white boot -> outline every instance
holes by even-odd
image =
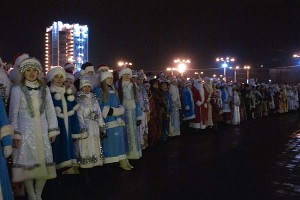
[[[35,185],[35,189],[36,199],[38,200],[42,200],[42,198],[41,198],[44,186],[45,186],[46,180],[36,180]]]
[[[26,191],[28,199],[29,200],[37,200],[34,190],[33,181],[31,178],[30,180],[26,180],[25,179],[24,184]]]

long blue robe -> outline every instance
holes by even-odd
[[[52,143],[52,149],[54,162],[56,163],[56,168],[58,169],[66,167],[71,167],[77,164],[76,156],[73,141],[75,139],[81,138],[81,133],[77,115],[76,111],[76,107],[77,103],[75,100],[71,101],[68,100],[67,95],[65,95],[66,108],[63,107],[63,100],[55,100],[55,93],[51,93],[53,101],[53,103],[57,113],[58,126],[60,130],[60,134],[56,137],[55,142]],[[66,116],[66,122],[64,118],[65,118]]]
[[[124,111],[124,107],[120,103],[119,99],[117,95],[111,86],[108,94],[105,103],[102,98],[102,91],[99,89],[99,93],[95,93],[98,95],[98,99],[104,120],[107,125],[106,133],[107,137],[103,139],[103,147],[104,159],[104,163],[109,163],[118,162],[121,160],[126,159],[124,128],[125,124],[122,118]],[[113,108],[113,114],[108,116],[109,108]]]
[[[12,135],[11,137],[12,131],[12,127],[10,127],[7,115],[6,114],[4,103],[2,98],[0,98],[0,113],[2,113],[0,119],[0,170],[0,187],[2,195],[1,197],[0,195],[0,199],[9,200],[13,200],[12,190],[11,189],[11,185],[8,173],[7,164],[3,151],[3,147],[7,146],[12,145]]]

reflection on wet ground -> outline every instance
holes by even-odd
[[[122,171],[116,163],[92,169],[92,182],[88,185],[82,185],[80,175],[71,175],[47,183],[43,197],[44,200],[51,199],[80,199],[89,200],[96,199],[109,200],[120,199],[125,200],[182,199],[186,200],[195,199],[236,199],[240,200],[251,199],[272,199],[300,199],[300,137],[299,122],[300,116],[297,112],[243,122],[238,126],[222,126],[218,132],[209,129],[196,132],[183,132],[181,136],[169,139],[167,143],[158,145],[144,150],[142,159],[130,162],[134,165],[133,171]]]

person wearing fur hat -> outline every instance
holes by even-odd
[[[65,63],[64,67],[62,67],[66,70],[65,71],[71,74],[73,74],[75,70],[75,65],[72,63],[67,63],[69,62]]]
[[[70,88],[72,92],[72,93],[74,96],[77,92],[77,90],[74,84],[75,80],[75,77],[71,74],[67,72],[66,73],[66,79],[64,83],[64,85],[66,90]]]
[[[77,101],[79,105],[77,112],[78,117],[81,130],[87,130],[88,134],[88,137],[77,140],[77,146],[79,153],[79,161],[80,173],[83,174],[84,182],[89,183],[90,181],[89,168],[92,168],[96,166],[103,166],[103,152],[101,142],[101,138],[105,133],[105,124],[96,94],[92,93],[92,85],[88,79],[84,78],[80,80],[80,90],[77,94]]]
[[[147,122],[148,124],[147,117],[148,113],[149,115],[149,101],[147,92],[143,85],[143,82],[145,78],[145,76],[142,70],[138,70],[140,71],[136,71],[136,78],[132,77],[132,81],[136,84],[138,101],[141,106],[142,112],[142,117],[141,124],[138,129],[141,140],[141,144],[143,150],[144,149],[148,146],[148,127]]]
[[[169,91],[171,95],[171,109],[171,118],[169,134],[170,137],[177,136],[181,135],[180,134],[180,115],[181,103],[179,91],[177,84],[177,78],[175,77],[171,77],[170,82]]]
[[[85,78],[85,79],[89,79],[90,83],[91,83],[92,87],[93,88],[98,85],[97,82],[97,76],[96,76],[93,64],[89,62],[85,62],[87,63],[83,63],[81,67],[80,76],[74,83],[75,86],[78,91],[80,90],[80,79]]]
[[[57,136],[56,140],[52,144],[53,158],[56,164],[56,169],[61,171],[72,167],[77,164],[73,142],[73,139],[79,139],[87,137],[87,131],[80,131],[79,123],[76,111],[78,107],[78,105],[73,94],[72,93],[71,88],[66,89],[63,85],[66,79],[66,73],[64,69],[60,67],[55,67],[50,70],[47,74],[47,81],[50,82],[50,90],[51,94],[57,117],[59,129],[61,134]]]
[[[202,123],[202,127],[200,128],[204,129],[207,127],[205,126],[212,127],[213,127],[212,114],[212,108],[210,103],[211,97],[213,90],[210,78],[209,77],[205,77],[204,80],[203,88],[204,90],[204,103],[202,107],[201,106]]]
[[[100,108],[101,108],[104,120],[107,125],[106,132],[107,137],[103,139],[103,144],[104,162],[105,164],[119,162],[120,167],[125,170],[130,170],[132,169],[126,155],[125,144],[125,140],[124,131],[125,123],[122,117],[125,111],[124,107],[120,103],[117,93],[113,83],[113,74],[108,71],[102,71],[101,74],[101,91]]]
[[[203,124],[205,118],[204,117],[201,112],[204,108],[205,109],[204,105],[205,101],[204,90],[202,82],[202,78],[199,78],[194,80],[192,88],[193,98],[195,106],[195,118],[191,121],[190,126],[192,128],[197,130],[202,129],[202,127],[206,124]]]
[[[165,78],[163,79],[161,79],[160,84],[160,86],[159,86],[163,96],[163,102],[161,106],[160,113],[162,121],[162,130],[160,140],[162,142],[166,142],[168,138],[170,129],[171,117],[172,104],[171,95],[169,91],[169,83],[167,79]]]
[[[192,87],[192,81],[189,80],[184,82],[184,86],[182,92],[182,100],[181,100],[183,108],[182,107],[183,121],[183,132],[187,132],[189,128],[191,120],[193,120],[195,117],[195,106],[194,102],[193,93],[191,89]]]
[[[47,179],[51,179],[56,177],[55,163],[53,161],[53,157],[51,145],[55,140],[55,138],[59,133],[58,123],[53,103],[49,89],[43,81],[37,79],[42,70],[41,62],[34,58],[29,58],[22,61],[19,68],[22,77],[21,84],[13,86],[11,93],[9,116],[11,122],[14,128],[13,141],[14,148],[12,156],[13,163],[12,172],[12,182],[20,182],[24,181],[25,188],[27,193],[28,199],[41,199],[42,192]]]
[[[125,67],[119,71],[118,92],[120,100],[125,109],[124,117],[126,126],[125,131],[126,148],[127,154],[127,159],[138,159],[142,157],[141,143],[140,138],[137,133],[137,127],[140,126],[142,118],[142,113],[141,108],[138,101],[136,85],[131,81],[132,75],[132,69]]]
[[[0,97],[0,110],[1,114],[0,119],[0,145],[0,175],[1,173],[0,180],[0,199],[10,200],[14,200],[13,199],[10,180],[8,171],[7,166],[6,158],[7,158],[11,155],[13,150],[12,145],[12,134],[14,133],[13,128],[9,123],[6,110],[4,101],[2,97]]]

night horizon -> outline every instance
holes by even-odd
[[[115,67],[118,61],[123,59],[133,63],[133,68],[143,68],[147,70],[160,70],[172,65],[175,58],[191,59],[191,68],[210,68],[219,66],[215,61],[215,57],[226,56],[236,57],[236,64],[258,67],[262,65],[267,68],[279,67],[296,64],[291,55],[300,49],[297,44],[300,43],[300,30],[297,26],[298,22],[297,13],[300,4],[294,1],[274,3],[258,3],[249,1],[245,3],[204,2],[190,1],[173,3],[154,1],[150,2],[128,1],[107,1],[79,3],[75,2],[60,3],[56,2],[22,4],[16,1],[4,3],[7,9],[2,12],[3,18],[1,22],[1,27],[6,27],[1,36],[0,56],[4,61],[11,62],[14,55],[20,52],[26,52],[44,62],[44,34],[46,27],[50,26],[53,21],[61,21],[65,23],[77,23],[89,26],[89,59],[95,66],[99,64],[106,64],[111,67]]]

